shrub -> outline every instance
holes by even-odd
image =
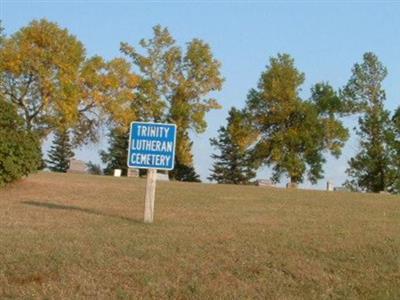
[[[17,113],[14,107],[0,98],[0,186],[18,179],[38,169],[41,165],[41,155],[40,142],[37,136],[24,128],[24,121]]]
[[[102,175],[102,171],[101,166],[90,161],[86,164],[86,165],[88,169],[89,174],[96,175]]]

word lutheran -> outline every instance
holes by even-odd
[[[171,170],[174,166],[175,143],[176,137],[176,126],[172,124],[146,123],[140,122],[134,122],[131,124],[129,154],[128,159],[128,166],[134,168],[158,169]]]

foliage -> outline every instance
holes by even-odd
[[[206,113],[212,109],[216,109],[220,107],[216,100],[206,96],[211,92],[221,90],[223,79],[220,73],[220,62],[215,59],[208,44],[198,39],[194,39],[188,43],[184,54],[181,48],[177,46],[175,41],[167,29],[158,25],[153,28],[154,38],[141,40],[139,44],[146,54],[141,53],[127,43],[121,43],[121,51],[130,57],[139,70],[141,78],[138,88],[138,100],[146,110],[141,116],[144,121],[171,122],[177,124],[177,145],[176,150],[177,162],[176,166],[184,165],[192,168],[193,160],[191,150],[192,143],[189,137],[189,130],[193,130],[198,133],[204,132],[207,125],[205,118]]]
[[[89,174],[96,175],[102,175],[102,171],[101,166],[90,161],[86,164],[87,168],[87,169],[89,173]]]
[[[122,169],[122,175],[126,177],[128,168],[127,165],[127,161],[129,142],[129,134],[126,130],[126,128],[121,128],[115,127],[108,132],[109,144],[109,148],[105,151],[101,151],[100,154],[102,161],[106,166],[103,171],[105,175],[112,175],[115,169]]]
[[[169,177],[178,181],[193,182],[201,182],[200,177],[196,172],[193,166],[183,165],[185,164],[180,164],[178,160],[176,158],[175,160],[175,166],[173,170],[169,172]]]
[[[254,127],[259,136],[252,149],[253,157],[257,165],[273,166],[273,181],[278,182],[283,174],[287,174],[293,184],[303,182],[306,173],[309,180],[313,183],[322,178],[323,171],[322,167],[325,162],[323,153],[328,151],[337,158],[341,153],[341,149],[348,137],[348,133],[336,116],[341,110],[336,94],[327,83],[319,83],[313,87],[311,100],[307,101],[302,100],[299,95],[300,88],[304,81],[304,74],[295,68],[293,59],[287,54],[278,54],[278,57],[272,57],[266,71],[262,73],[257,89],[252,89],[248,95],[247,106]]]
[[[351,178],[346,185],[354,189],[368,192],[393,191],[395,182],[398,175],[395,164],[395,136],[392,122],[389,111],[384,108],[384,102],[386,98],[385,92],[382,86],[383,81],[387,75],[387,69],[384,67],[375,54],[369,52],[364,54],[362,63],[354,65],[351,78],[343,90],[342,96],[349,107],[351,107],[353,113],[360,113],[359,123],[359,127],[356,133],[360,139],[360,150],[355,157],[351,158],[349,162],[349,166],[346,172]]]
[[[65,130],[57,130],[54,135],[53,145],[51,147],[48,153],[49,158],[46,162],[49,169],[54,172],[61,172],[65,173],[69,168],[70,164],[70,160],[74,157],[74,153],[72,150],[72,145],[70,140],[69,131],[64,129]]]
[[[8,102],[13,103],[24,120],[27,129],[35,131],[42,137],[46,137],[49,133],[59,129],[70,128],[74,145],[97,140],[97,130],[104,122],[126,126],[131,121],[138,118],[138,110],[142,110],[141,105],[135,102],[136,87],[139,81],[138,76],[132,73],[130,63],[120,57],[107,62],[98,55],[87,59],[84,47],[80,41],[66,30],[61,28],[55,23],[43,19],[33,21],[5,40],[0,50],[0,92]]]
[[[392,187],[392,192],[399,194],[400,194],[400,106],[395,112],[392,118],[393,132],[395,136],[392,142],[393,152],[394,157],[393,162],[395,170],[396,170],[394,180]]]
[[[25,130],[23,121],[18,115],[14,107],[0,98],[0,186],[18,179],[38,169],[41,164],[41,152],[38,138],[32,133]]]
[[[132,121],[138,119],[145,114],[145,107],[138,101],[136,89],[140,78],[131,71],[132,65],[124,59],[120,58],[116,58],[107,62],[99,56],[95,56],[85,61],[80,71],[80,82],[81,100],[78,107],[78,123],[74,128],[75,143],[80,144],[89,140],[93,141],[97,141],[97,128],[105,122],[112,127],[123,127],[127,128]]]
[[[63,126],[74,121],[77,117],[75,109],[79,96],[79,91],[76,84],[80,65],[84,60],[85,56],[83,45],[72,35],[66,30],[60,29],[57,24],[43,20],[31,22],[28,26],[22,28],[4,41],[0,54],[0,68],[1,72],[0,83],[0,91],[7,102],[14,104],[25,121],[26,128],[37,132],[43,137],[51,130],[60,126],[60,115],[64,123]]]
[[[218,132],[218,138],[214,138],[210,139],[211,145],[219,151],[219,154],[212,154],[212,158],[214,162],[211,172],[212,172],[208,179],[219,183],[236,184],[249,184],[256,175],[250,152],[246,150],[256,138],[253,133],[254,131],[248,121],[249,117],[246,113],[235,108],[230,109],[226,127],[221,126]]]
[[[4,29],[2,25],[2,21],[0,19],[0,47],[3,43],[5,38]]]

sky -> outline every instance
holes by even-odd
[[[66,28],[84,44],[89,56],[97,54],[109,59],[123,55],[119,51],[120,42],[127,42],[135,47],[141,38],[151,38],[152,27],[157,24],[167,27],[181,47],[194,38],[199,38],[209,43],[216,58],[222,62],[222,73],[225,79],[222,91],[214,94],[223,108],[207,114],[208,129],[202,134],[193,134],[195,168],[205,181],[212,163],[210,156],[213,151],[208,139],[216,136],[218,128],[226,123],[227,113],[231,106],[243,107],[249,89],[256,87],[261,73],[265,68],[270,57],[280,53],[288,53],[294,57],[297,68],[305,73],[306,81],[302,87],[301,96],[308,99],[311,86],[317,82],[326,81],[336,88],[342,88],[349,79],[354,63],[361,62],[363,53],[373,51],[388,69],[389,74],[384,83],[387,97],[386,108],[393,110],[400,105],[400,1],[73,1],[18,1],[0,0],[0,18],[7,34],[11,34],[34,19],[46,18]],[[338,159],[326,155],[325,176],[316,186],[306,182],[301,187],[323,189],[329,179],[338,187],[345,181],[347,162],[357,151],[358,145],[357,137],[353,134],[343,150],[343,155]],[[78,159],[100,163],[98,152],[108,146],[104,136],[99,143],[86,146],[75,151]],[[271,173],[267,167],[258,171],[258,178],[268,178]],[[350,129],[357,123],[354,116],[343,120]]]

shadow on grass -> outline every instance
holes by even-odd
[[[126,217],[113,214],[104,213],[104,212],[98,210],[86,208],[82,208],[77,206],[67,205],[52,203],[45,202],[29,201],[22,201],[21,203],[28,205],[46,208],[50,209],[67,210],[82,212],[99,216],[114,218],[126,221],[133,223],[138,223],[143,224],[140,221]]]

